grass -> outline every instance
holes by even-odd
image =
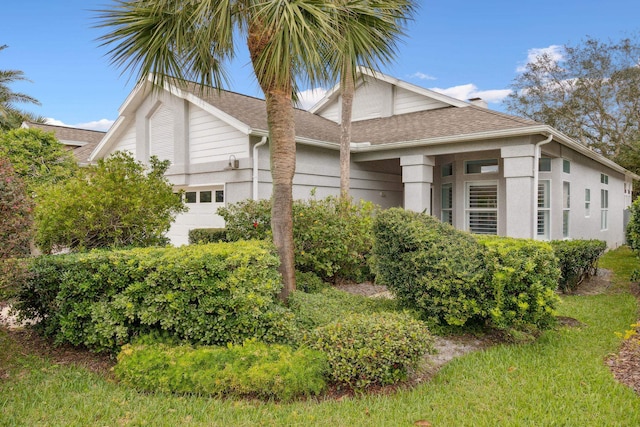
[[[584,325],[577,328],[560,328],[544,333],[536,343],[524,345],[502,345],[456,359],[444,367],[432,381],[412,389],[402,390],[390,395],[371,395],[335,400],[313,400],[288,404],[225,400],[205,397],[141,393],[79,368],[59,366],[32,356],[22,355],[5,334],[0,332],[0,362],[6,374],[0,381],[0,426],[83,426],[87,425],[220,426],[410,426],[419,420],[427,420],[434,426],[568,426],[597,425],[640,426],[640,398],[630,389],[616,382],[603,362],[606,356],[617,351],[621,341],[614,332],[622,332],[638,318],[637,300],[627,292],[616,291],[605,295],[587,296],[564,296],[559,314],[577,319]],[[600,265],[615,270],[617,291],[628,287],[628,277],[638,260],[624,248],[606,254]]]

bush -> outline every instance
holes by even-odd
[[[629,208],[630,212],[630,219],[626,229],[626,237],[627,243],[633,251],[640,252],[640,197],[638,197],[631,205]]]
[[[597,268],[597,262],[599,258],[606,250],[606,242],[598,240],[557,240],[551,242],[555,255],[558,259],[561,272],[561,276],[559,282],[559,287],[563,292],[567,292],[576,289],[585,277],[596,274]]]
[[[289,307],[293,312],[300,331],[308,332],[318,327],[343,318],[354,313],[372,313],[380,311],[393,310],[395,306],[395,301],[386,299],[374,299],[345,292],[332,287],[328,287],[316,293],[306,293],[299,290],[292,293],[288,300]]]
[[[297,290],[308,293],[317,293],[331,286],[331,285],[325,282],[313,272],[305,272],[295,271],[296,282],[296,286]]]
[[[305,272],[314,272],[324,280],[334,281],[338,278],[359,281],[371,278],[369,260],[373,239],[371,227],[376,208],[372,203],[362,201],[357,204],[332,197],[319,200],[295,201],[293,206],[295,257],[296,269]],[[231,241],[242,239],[265,239],[270,233],[270,202],[263,201],[245,201],[217,210],[226,222],[227,238]]]
[[[226,230],[223,228],[201,228],[197,229],[193,229],[189,230],[188,235],[188,240],[189,244],[201,244],[223,242],[227,242],[226,235]]]
[[[112,351],[142,334],[157,331],[195,344],[218,345],[243,342],[254,337],[268,342],[287,341],[293,334],[293,314],[277,302],[277,295],[282,285],[277,268],[279,263],[275,250],[268,242],[254,241],[187,246],[176,248],[151,248],[111,251],[94,251],[87,253],[38,257],[31,265],[31,277],[20,290],[18,307],[25,318],[42,318],[39,328],[60,343],[66,342],[76,345],[84,345],[96,351]]]
[[[168,242],[164,236],[177,214],[186,210],[182,201],[173,194],[173,188],[164,175],[169,165],[168,161],[161,162],[152,156],[150,169],[135,160],[129,153],[117,152],[106,160],[100,160],[97,166],[83,169],[83,174],[57,186],[50,187],[40,196],[35,215],[37,229],[36,242],[45,253],[53,249],[68,248],[74,251],[97,248],[163,245]]]
[[[23,181],[15,172],[9,160],[0,156],[0,296],[0,300],[7,298],[17,283],[24,279],[25,270],[23,267],[24,261],[19,259],[30,255],[30,244],[33,236],[32,219],[32,199],[27,195]]]
[[[27,194],[23,180],[16,174],[10,161],[4,157],[0,157],[0,243],[0,260],[28,256],[30,252],[30,244],[32,237],[32,216],[33,202]]]
[[[425,325],[407,314],[397,313],[377,313],[373,314],[353,314],[322,327],[315,329],[306,339],[309,346],[323,352],[327,358],[331,380],[336,383],[357,390],[373,385],[386,385],[395,383],[406,378],[408,370],[415,367],[426,352],[433,352],[432,339]]]
[[[532,240],[490,236],[477,236],[478,241],[484,246],[492,275],[492,295],[489,313],[490,324],[499,329],[508,330],[513,329],[528,332],[547,328],[554,323],[555,309],[560,300],[555,291],[561,273],[552,248],[548,243]]]
[[[165,344],[141,344],[125,346],[119,354],[115,372],[119,379],[136,388],[148,391],[154,391],[204,394],[218,396],[225,395],[241,397],[256,397],[269,399],[290,400],[296,397],[318,395],[325,387],[324,375],[326,368],[326,361],[322,353],[306,348],[296,350],[284,345],[269,345],[252,340],[241,345],[230,345],[226,347],[211,347],[169,346]]]
[[[418,310],[424,319],[436,324],[463,325],[472,320],[487,318],[490,307],[492,290],[483,247],[470,234],[459,231],[429,215],[411,212],[396,207],[382,212],[376,217],[373,228],[375,237],[374,254],[378,282],[387,285],[403,305]]]

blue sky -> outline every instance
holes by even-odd
[[[399,79],[462,99],[479,96],[490,102],[488,107],[501,110],[501,103],[518,71],[534,53],[544,48],[558,53],[557,46],[578,43],[587,36],[605,40],[617,40],[640,30],[640,0],[485,0],[427,0],[420,2],[421,8],[414,22],[410,23],[407,36],[399,48],[396,62],[382,71]],[[0,52],[0,70],[22,70],[32,82],[20,82],[10,86],[12,90],[29,94],[42,102],[41,106],[23,105],[24,109],[51,119],[52,123],[104,130],[117,118],[118,109],[134,86],[135,78],[110,64],[106,49],[95,40],[105,31],[94,27],[96,14],[92,11],[112,3],[108,0],[36,0],[32,1],[6,1],[2,6],[2,24],[0,28],[0,45],[7,44],[8,48]],[[244,45],[229,69],[232,81],[227,89],[252,96],[263,97],[254,79]]]

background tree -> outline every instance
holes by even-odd
[[[561,59],[557,60],[551,54],[543,54],[527,65],[525,71],[513,81],[512,87],[514,91],[506,101],[506,107],[511,112],[552,126],[571,137],[633,171],[640,171],[640,164],[636,161],[640,156],[640,66],[640,40],[637,37],[605,42],[590,38],[575,46],[564,46]]]
[[[25,181],[29,193],[37,193],[37,189],[41,186],[60,182],[74,175],[78,169],[76,160],[72,153],[64,148],[51,132],[45,132],[39,129],[28,129],[20,128],[0,133],[0,155],[6,156],[11,162],[17,174]]]
[[[245,38],[256,78],[265,96],[270,137],[271,167],[273,181],[272,212],[273,239],[281,261],[280,271],[285,283],[280,297],[284,300],[295,287],[294,251],[292,224],[292,189],[296,155],[295,130],[293,103],[300,79],[316,86],[332,77],[327,63],[322,54],[328,51],[327,46],[335,46],[341,36],[334,21],[338,3],[327,0],[283,0],[263,2],[248,0],[151,0],[132,2],[118,1],[114,7],[101,12],[101,26],[112,30],[101,38],[105,45],[114,45],[109,54],[115,63],[127,69],[138,70],[138,78],[141,82],[153,74],[155,83],[162,84],[166,78],[191,79],[201,84],[219,87],[225,82],[224,66],[236,53],[235,36],[239,34]],[[351,1],[343,7],[344,12],[358,7],[361,14],[377,15],[378,10],[370,5],[370,1]]]
[[[348,0],[337,0],[334,21],[339,34],[338,49],[331,45],[327,57],[327,62],[333,69],[333,75],[340,75],[341,113],[340,158],[340,181],[341,197],[348,198],[350,183],[350,154],[352,110],[355,87],[358,71],[357,66],[361,65],[373,70],[378,70],[380,65],[389,63],[394,59],[397,43],[404,34],[404,26],[413,16],[418,6],[417,2],[410,0],[384,0],[362,4]],[[370,9],[374,9],[376,13],[372,14]]]
[[[36,234],[36,243],[45,253],[57,249],[68,248],[74,251],[110,247],[165,245],[168,241],[164,236],[177,214],[186,211],[184,204],[173,192],[172,186],[164,175],[169,165],[168,161],[159,161],[152,156],[149,168],[134,160],[130,153],[117,152],[106,160],[100,160],[97,165],[82,169],[76,177],[71,178],[60,184],[49,186],[38,198],[38,204],[35,210]]]
[[[18,70],[0,70],[0,131],[17,128],[26,120],[35,122],[44,123],[44,118],[36,116],[31,113],[21,110],[14,105],[17,103],[28,103],[40,105],[39,101],[28,95],[21,93],[12,91],[9,87],[10,84],[19,81],[28,81],[23,72]],[[6,49],[8,45],[0,45],[0,51]]]

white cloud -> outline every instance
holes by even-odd
[[[564,47],[560,45],[553,45],[543,48],[535,48],[529,49],[526,61],[524,65],[519,65],[516,70],[518,72],[522,72],[526,71],[526,65],[535,62],[537,58],[546,54],[555,62],[563,61],[564,57]]]
[[[88,122],[75,124],[67,124],[59,120],[51,118],[47,118],[46,123],[51,125],[62,126],[84,129],[91,130],[103,131],[107,131],[115,121],[107,119],[102,119],[95,121]]]
[[[455,86],[448,88],[431,88],[430,90],[461,100],[466,100],[474,98],[480,98],[489,103],[499,103],[511,93],[511,89],[486,90],[482,91],[478,90],[477,86],[471,83],[468,84]]]
[[[422,80],[437,80],[437,78],[433,76],[421,72],[417,72],[409,76],[411,78],[416,78]]]
[[[307,110],[314,106],[318,102],[324,97],[328,90],[321,88],[314,88],[312,89],[308,89],[299,93],[298,94],[298,107],[302,109]]]

